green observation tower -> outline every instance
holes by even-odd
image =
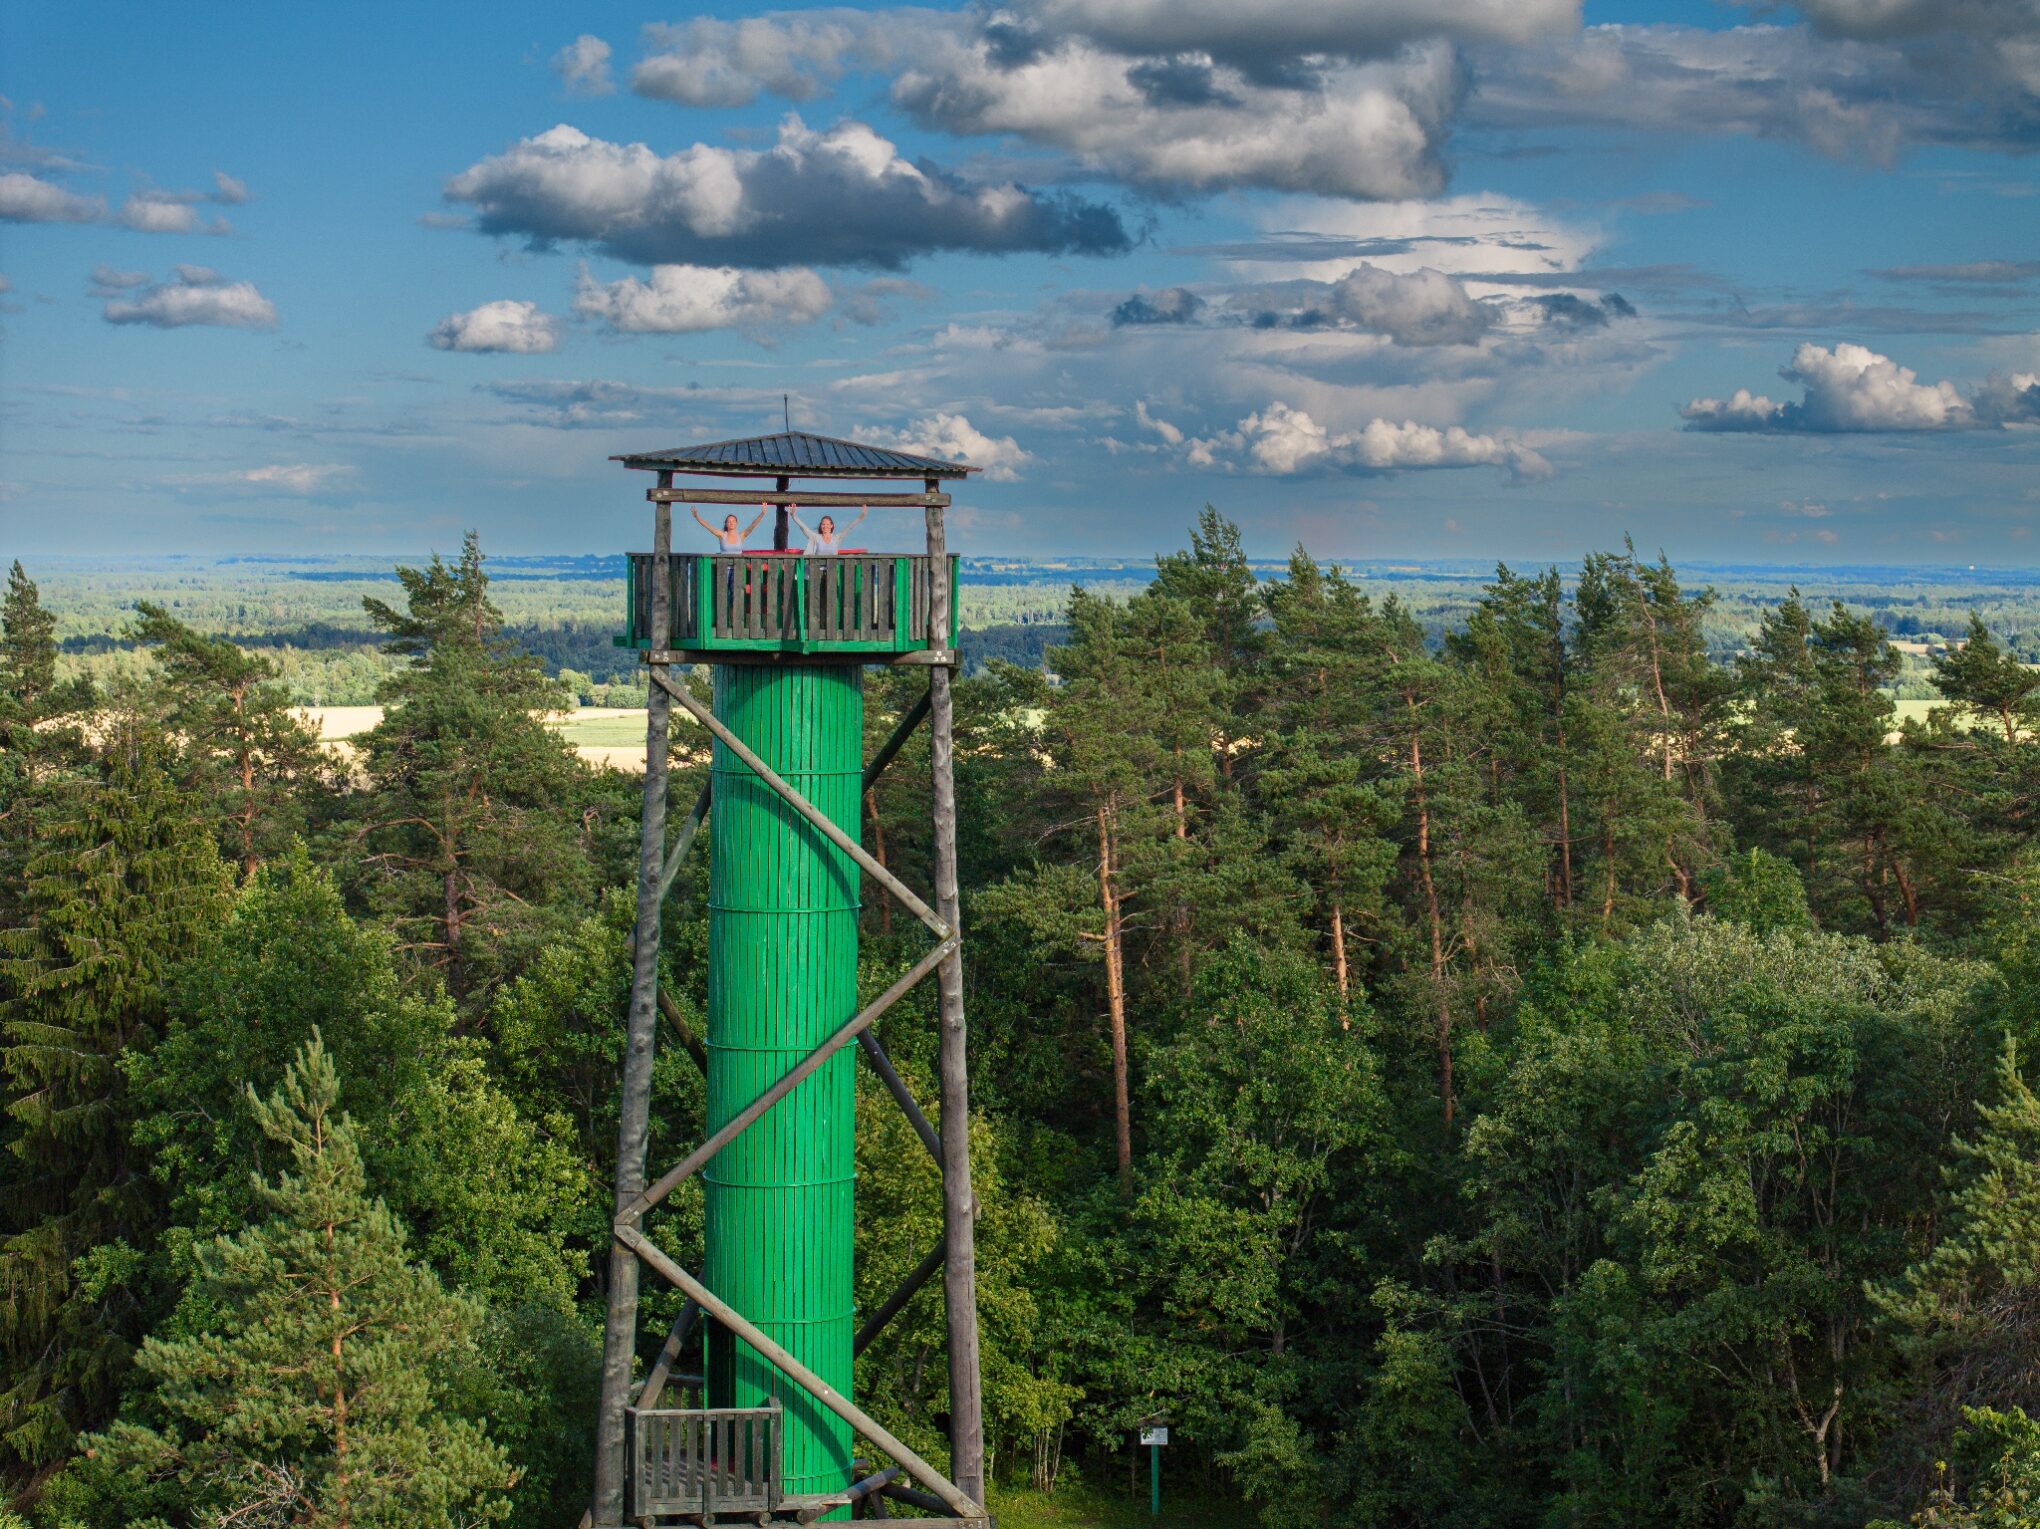
[[[960,464],[793,431],[616,458],[655,475],[653,552],[630,555],[624,645],[639,650],[651,679],[633,979],[621,1097],[617,1185],[591,1525],[814,1522],[862,1515],[887,1497],[972,1523],[985,1520],[952,755],[956,564],[945,548],[946,484],[973,470]],[[853,1279],[855,1076],[861,1052],[943,1171],[944,1236],[897,1292],[871,1311],[858,1310]],[[660,931],[680,865],[703,823],[712,823],[708,932],[705,1140],[651,1180],[647,1126],[658,1025]],[[947,1305],[951,1403],[949,1460],[926,1461],[855,1404],[854,1358],[938,1271]],[[864,791],[921,724],[929,727],[935,886],[924,894],[902,882],[860,846]],[[887,1059],[871,1025],[904,993],[931,975],[939,986],[939,1131]],[[859,1003],[858,924],[864,895],[894,897],[928,929],[929,945],[876,999]],[[865,760],[863,672],[873,662],[924,670],[928,688],[873,759]],[[706,1195],[706,1264],[690,1272],[646,1234],[645,1215],[697,1173]],[[673,707],[687,711],[712,737],[710,778],[685,818],[668,830],[668,738]],[[923,547],[890,553],[838,544],[879,539],[878,529],[792,542],[796,519],[825,533],[867,510],[918,510]],[[647,1267],[687,1297],[663,1341],[638,1329],[639,1277]],[[720,532],[734,510],[736,525],[698,554],[671,550],[675,503]],[[685,682],[694,666],[709,667],[713,704],[703,704]],[[879,480],[878,489],[847,489],[841,480]],[[679,476],[710,478],[711,485],[675,487]],[[700,1371],[685,1368],[699,1334]]]

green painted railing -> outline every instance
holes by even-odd
[[[854,553],[827,557],[764,555],[672,554],[670,618],[665,648],[705,651],[771,651],[795,653],[898,653],[929,649],[930,560],[926,555]],[[653,648],[650,613],[654,562],[651,554],[631,554],[627,591],[627,624],[616,645],[644,649]],[[946,647],[956,643],[958,558],[948,557],[950,627]]]

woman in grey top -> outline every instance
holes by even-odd
[[[809,556],[835,556],[841,551],[843,538],[856,528],[868,514],[868,506],[863,506],[856,520],[839,532],[832,516],[822,516],[816,529],[811,529],[800,520],[797,510],[792,512],[793,521],[807,536],[804,553]]]

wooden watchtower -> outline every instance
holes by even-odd
[[[651,677],[632,990],[621,1098],[615,1210],[592,1520],[597,1527],[738,1518],[757,1524],[848,1517],[881,1493],[986,1524],[953,773],[956,560],[946,551],[943,484],[974,470],[960,464],[791,431],[615,459],[655,474],[653,552],[630,556],[626,644],[641,651]],[[653,1182],[646,1179],[661,910],[691,843],[712,809],[715,819],[709,918],[707,1139]],[[899,1291],[858,1325],[852,1301],[854,1046],[879,1075],[942,1170],[945,1234]],[[946,1477],[854,1404],[853,1359],[939,1268],[945,1273],[953,1455]],[[935,888],[925,900],[860,846],[861,796],[922,721],[929,727]],[[931,972],[939,986],[940,1132],[927,1120],[870,1029],[879,1016]],[[793,506],[822,512],[860,506],[922,509],[926,547],[910,552],[793,553],[787,532]],[[931,947],[873,1003],[857,1005],[857,915],[865,876],[920,918]],[[674,553],[671,505],[757,506],[776,509],[771,551]],[[644,1235],[644,1215],[696,1172],[707,1186],[707,1266],[691,1273]],[[863,760],[863,666],[876,663],[925,667],[928,689],[871,761]],[[676,702],[713,735],[711,779],[676,832],[667,833],[668,725]],[[635,1374],[639,1267],[648,1266],[689,1297],[645,1380]],[[709,1319],[698,1406],[663,1406],[680,1353],[700,1317]],[[795,479],[919,481],[919,491],[794,490]],[[670,671],[703,662],[713,667],[713,706],[703,706]],[[674,487],[681,475],[770,480],[771,488]],[[869,1471],[852,1463],[858,1436],[896,1463]]]

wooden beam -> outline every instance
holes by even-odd
[[[976,1501],[985,1498],[980,1342],[975,1295],[975,1200],[971,1180],[968,1090],[957,839],[957,807],[953,769],[953,725],[952,674],[946,665],[929,672],[934,881],[937,912],[958,941],[937,972],[939,1009],[938,1069],[946,1259],[944,1264],[951,1413],[951,1464],[959,1487]],[[950,590],[947,576],[931,577],[928,614],[930,643],[946,643],[950,620]],[[925,516],[929,567],[945,576],[949,567],[943,509],[930,505]]]
[[[660,986],[657,991],[657,1003],[659,1011],[673,1028],[682,1047],[694,1061],[705,1077],[708,1070],[706,1050],[701,1040],[695,1035],[674,1000],[664,987]]]
[[[825,508],[947,508],[951,502],[950,496],[939,492],[923,493],[882,493],[862,494],[837,491],[797,491],[776,488],[754,491],[714,489],[651,489],[646,491],[647,500],[654,503],[706,504],[735,506],[754,505],[776,505]]]
[[[926,902],[775,771],[682,685],[677,685],[657,666],[649,672],[654,685],[678,702],[760,778],[762,782],[907,907],[942,940],[948,940],[952,928]]]
[[[663,692],[655,686],[648,697],[646,771],[644,780],[631,984],[620,1092],[614,1205],[619,1213],[643,1192],[648,1152],[648,1123],[657,1022],[658,953],[664,860],[670,709]],[[636,1351],[639,1271],[636,1260],[613,1248],[609,1269],[591,1512],[594,1522],[606,1525],[622,1522],[626,1476],[625,1423]],[[671,509],[663,502],[655,507],[654,568],[651,584],[652,631],[669,631]],[[671,473],[661,473],[659,487],[671,487]],[[664,681],[664,669],[655,666],[649,673]]]
[[[956,667],[962,662],[960,652],[922,650],[894,653],[824,649],[813,651],[668,649],[639,650],[640,663],[689,667],[696,665],[808,665],[827,664]]]
[[[986,1512],[977,1502],[748,1319],[696,1279],[634,1228],[620,1225],[615,1230],[616,1239],[698,1303],[711,1316],[820,1403],[897,1462],[939,1500],[940,1506],[959,1518],[986,1522]]]
[[[669,1377],[700,1314],[701,1307],[690,1298],[682,1306],[640,1393],[635,1405],[641,1411],[656,1408]]]
[[[944,1243],[939,1240],[934,1247],[858,1331],[853,1341],[853,1357],[861,1355],[870,1344],[912,1299],[943,1264],[945,1251]]]
[[[865,769],[862,782],[863,790],[870,790],[886,768],[908,740],[915,729],[929,715],[930,695],[924,691],[897,725]]]
[[[712,777],[702,785],[692,809],[663,856],[660,884],[660,896],[662,901],[669,895],[685,857],[706,817],[711,804]]]
[[[868,1061],[907,1116],[915,1131],[939,1166],[943,1160],[939,1136],[874,1034],[868,1029],[858,1036],[859,1043]]]
[[[824,1064],[837,1051],[851,1042],[953,951],[956,940],[951,936],[944,938],[868,1006],[844,1024],[741,1112],[616,1214],[618,1235],[667,1197],[674,1188],[705,1166],[727,1145]]]
[[[882,661],[894,664],[912,666],[917,665],[946,670],[958,667],[961,662],[961,654],[955,650],[928,649],[905,652],[892,655]]]

